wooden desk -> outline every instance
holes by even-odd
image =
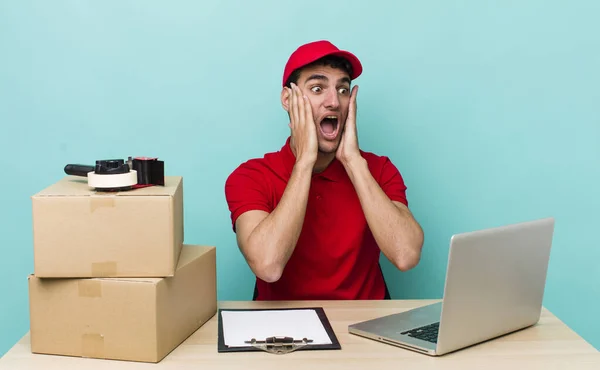
[[[24,336],[0,361],[0,369],[36,370],[107,369],[242,369],[281,370],[304,369],[353,369],[370,370],[393,369],[534,369],[600,369],[600,353],[549,312],[544,310],[539,323],[535,326],[506,336],[437,358],[399,348],[349,334],[347,327],[352,323],[402,311],[437,301],[421,300],[394,301],[361,301],[289,302],[219,302],[220,308],[264,308],[318,306],[323,307],[342,346],[342,350],[298,351],[284,355],[274,355],[263,352],[217,353],[217,317],[215,316],[158,364],[152,364],[31,354],[28,335]]]

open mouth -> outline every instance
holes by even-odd
[[[331,115],[324,117],[320,123],[320,129],[323,136],[327,139],[335,139],[337,135],[339,126],[339,120],[338,116],[334,115]]]

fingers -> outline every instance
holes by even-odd
[[[292,126],[292,93],[290,88],[286,87],[284,87],[285,91],[287,95],[287,99],[288,103],[287,109],[286,109],[290,117],[290,121],[288,125],[288,126],[291,130]]]
[[[299,118],[298,122],[309,123],[312,119],[312,109],[309,101],[307,96],[302,94],[301,90],[295,84],[291,84],[293,90],[296,97],[296,104],[297,102],[296,108],[298,112],[298,118]]]
[[[296,91],[297,101],[297,108],[299,121],[297,121],[303,125],[305,124],[306,115],[305,117],[305,107],[306,103],[303,95],[299,88],[295,85],[294,84],[295,93]]]
[[[313,127],[314,125],[313,123],[312,125],[313,118],[311,105],[310,103],[307,96],[303,96],[304,102],[304,113],[307,124],[311,124]]]
[[[294,123],[293,122],[294,127],[298,128],[306,126],[306,120],[313,115],[306,115],[306,111],[307,105],[310,110],[310,104],[308,104],[307,98],[304,96],[298,86],[292,83],[291,85],[291,89],[293,104],[292,115]]]
[[[292,84],[294,100],[294,112],[296,123],[299,124],[301,123],[299,115],[299,103],[298,91],[297,87],[293,84]]]
[[[292,126],[293,127],[297,126],[298,119],[297,114],[297,110],[296,95],[293,86],[290,89],[290,96],[289,100],[290,108],[290,115]]]
[[[291,114],[292,107],[291,104],[291,99],[292,95],[291,93],[291,89],[287,87],[284,87],[286,93],[287,99],[288,104],[286,108],[286,111]]]
[[[351,100],[352,98],[356,99],[356,95],[358,94],[358,87],[359,89],[358,85],[356,85],[352,88],[351,95]]]
[[[346,120],[346,124],[344,128],[344,133],[349,135],[356,132],[356,111],[357,109],[356,98],[358,91],[358,86],[354,86],[351,91],[350,102],[348,111],[348,115]]]
[[[353,87],[351,92],[349,110],[349,116],[351,115],[354,117],[356,113],[357,107],[356,101],[356,97],[358,92],[358,85],[357,85]]]

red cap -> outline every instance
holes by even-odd
[[[285,86],[286,81],[293,72],[295,70],[313,62],[322,57],[329,55],[334,55],[346,58],[352,67],[352,76],[350,76],[352,80],[356,79],[362,72],[362,66],[358,58],[353,54],[347,51],[341,50],[330,42],[325,40],[321,40],[305,44],[301,46],[293,52],[285,66],[283,77],[282,85]]]

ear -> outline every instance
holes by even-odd
[[[282,91],[281,92],[281,103],[285,111],[287,111],[289,114],[289,100],[291,93],[290,89],[287,87],[283,87]]]

